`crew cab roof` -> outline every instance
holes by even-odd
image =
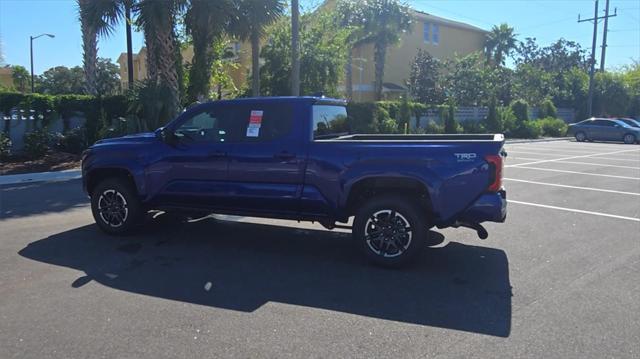
[[[222,104],[226,105],[260,103],[271,103],[286,102],[291,103],[302,102],[312,104],[337,105],[343,106],[347,104],[346,100],[333,98],[312,96],[278,96],[276,97],[260,97],[240,98],[225,100],[212,101],[203,103],[204,104]]]

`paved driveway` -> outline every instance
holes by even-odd
[[[424,249],[416,266],[398,271],[369,267],[354,251],[347,233],[326,231],[313,224],[231,217],[210,218],[180,226],[157,222],[136,235],[119,239],[102,235],[94,225],[78,180],[3,186],[0,195],[0,357],[164,358],[183,357],[562,357],[639,357],[640,345],[640,146],[566,142],[507,144],[508,158],[505,176],[510,202],[507,224],[487,225],[491,237],[480,242],[472,231],[463,229],[440,231],[447,238],[440,248]]]

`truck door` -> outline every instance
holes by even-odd
[[[233,138],[238,132],[238,127],[234,122],[233,113],[220,106],[209,106],[184,116],[174,129],[174,133],[177,138],[173,144],[163,144],[161,150],[155,155],[159,159],[150,166],[147,172],[151,190],[157,192],[158,199],[161,203],[192,207],[197,206],[211,208],[224,207],[227,195],[226,182],[228,173],[229,153],[231,149]]]
[[[266,103],[244,104],[235,107],[236,121],[242,124],[243,129],[240,137],[229,155],[229,166],[228,179],[230,190],[230,199],[234,208],[244,211],[290,214],[298,213],[298,201],[302,187],[306,155],[304,138],[299,135],[303,118],[295,118],[296,102],[291,101]]]

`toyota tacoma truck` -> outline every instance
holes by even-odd
[[[93,216],[100,229],[109,234],[123,234],[133,229],[152,210],[174,213],[213,213],[319,222],[326,228],[343,227],[353,217],[351,229],[355,240],[368,259],[380,265],[400,266],[414,257],[426,240],[430,228],[465,227],[474,229],[482,240],[488,236],[481,222],[504,222],[506,215],[506,193],[502,186],[504,136],[500,134],[472,135],[414,135],[350,134],[346,103],[341,100],[318,97],[276,97],[227,100],[200,104],[188,109],[167,125],[153,132],[98,141],[82,155],[83,187],[90,197]]]

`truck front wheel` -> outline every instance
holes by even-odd
[[[91,201],[91,205],[93,217],[99,228],[108,234],[115,235],[125,234],[133,229],[136,225],[140,223],[143,213],[142,205],[131,185],[125,180],[118,178],[107,178],[98,184],[92,192]]]
[[[409,197],[394,195],[384,195],[371,198],[360,207],[355,216],[353,228],[353,234],[354,238],[368,259],[375,264],[388,267],[399,267],[406,264],[414,258],[421,248],[428,231],[425,214],[417,203]]]

